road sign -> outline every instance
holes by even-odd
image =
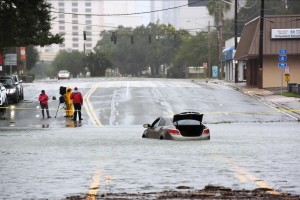
[[[287,50],[285,49],[280,49],[279,52],[279,54],[287,54]]]
[[[285,69],[285,74],[290,74],[289,71],[289,67],[288,65]]]
[[[279,55],[279,61],[283,63],[286,62],[287,58],[287,56],[285,55]]]
[[[278,63],[278,67],[281,68],[286,68],[287,67],[287,63]]]
[[[290,82],[290,74],[285,74],[285,80],[286,82]]]
[[[17,54],[5,54],[5,61],[4,59],[5,65],[17,65]]]

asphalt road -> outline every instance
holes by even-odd
[[[250,97],[225,86],[194,82],[190,80],[144,79],[133,78],[91,79],[51,80],[24,84],[25,92],[25,101],[1,111],[0,130],[0,198],[6,199],[35,198],[61,199],[71,195],[90,194],[103,194],[109,192],[147,192],[174,189],[179,186],[200,189],[209,184],[225,186],[235,189],[252,189],[260,187],[272,188],[274,193],[287,192],[300,195],[300,179],[299,123],[287,115]],[[204,113],[204,123],[211,129],[211,141],[188,141],[182,142],[141,139],[144,123],[150,123],[159,115],[169,115],[186,111],[195,111]],[[85,97],[82,123],[76,123],[64,117],[64,111],[58,101],[60,86],[78,87]],[[49,96],[56,99],[49,102],[52,119],[42,119],[37,97],[43,88]]]

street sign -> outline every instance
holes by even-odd
[[[287,67],[287,63],[278,63],[278,67],[281,68],[286,68]]]
[[[5,65],[17,65],[17,54],[5,54],[5,60],[4,61]]]
[[[284,62],[287,60],[287,56],[285,55],[279,55],[279,61],[283,63]]]
[[[285,49],[280,49],[279,52],[279,54],[287,54],[287,50]]]
[[[285,69],[285,74],[290,74],[289,70],[289,66],[288,65]]]
[[[290,74],[285,74],[285,80],[286,82],[290,82]]]

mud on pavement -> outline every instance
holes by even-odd
[[[185,186],[178,186],[176,191],[171,190],[167,191],[146,193],[108,193],[100,195],[94,196],[88,196],[84,195],[72,196],[65,198],[68,200],[99,200],[103,199],[108,200],[152,200],[157,199],[161,200],[182,199],[202,199],[219,200],[224,199],[237,200],[241,199],[254,200],[300,200],[300,195],[293,195],[286,193],[276,193],[275,195],[273,190],[265,188],[259,188],[252,190],[232,190],[232,189],[220,186],[207,185],[204,189],[200,190],[196,190]]]

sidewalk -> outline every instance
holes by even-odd
[[[209,80],[210,83],[225,85],[232,87],[243,93],[247,94],[256,98],[268,104],[281,110],[287,111],[287,112],[300,121],[300,98],[290,97],[286,97],[282,95],[281,94],[281,90],[275,90],[261,89],[253,87],[248,87],[245,82],[241,83],[237,83],[227,82],[223,80]]]

